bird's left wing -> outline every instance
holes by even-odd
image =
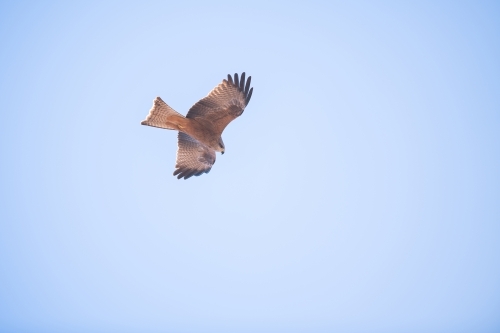
[[[215,151],[209,148],[185,133],[179,131],[178,136],[178,145],[176,165],[176,169],[172,175],[177,176],[178,180],[182,178],[187,179],[193,176],[198,176],[204,173],[208,173],[215,162],[216,154],[215,156]]]
[[[217,86],[205,97],[193,105],[185,117],[200,120],[211,127],[215,133],[219,135],[223,133],[224,128],[233,120],[242,114],[245,108],[249,102],[254,88],[250,88],[251,77],[249,76],[245,84],[245,73],[242,74],[240,79],[237,73],[232,78],[229,74],[227,80],[223,80],[223,82]]]

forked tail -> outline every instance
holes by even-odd
[[[167,129],[175,130],[179,130],[187,120],[186,118],[174,110],[163,101],[160,97],[156,97],[154,101],[153,106],[150,111],[149,114],[145,120],[141,122],[142,125],[146,125],[156,127]]]

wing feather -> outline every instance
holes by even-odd
[[[198,176],[204,173],[208,173],[215,162],[215,151],[206,146],[183,132],[178,132],[178,145],[176,165],[176,169],[173,174],[175,176],[179,179],[183,178],[187,179],[193,176]]]
[[[250,87],[251,81],[251,77],[252,76],[248,77],[246,84],[246,87],[244,92],[245,96],[248,96],[248,94]],[[248,105],[248,102],[247,103]]]
[[[244,71],[241,75],[241,77],[239,87],[242,92],[244,91],[244,83],[245,77],[245,73]]]
[[[240,81],[238,75],[238,73],[235,73],[234,76],[234,84],[238,87],[239,87]]]

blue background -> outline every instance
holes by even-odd
[[[0,332],[499,332],[500,326],[500,5],[499,1],[219,2],[137,2],[4,2],[0,3]],[[232,122],[223,135],[226,149],[209,174],[180,181],[173,177],[177,133],[140,125],[158,95],[183,115],[229,73],[244,71],[253,78],[254,94],[243,116]]]

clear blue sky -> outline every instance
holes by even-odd
[[[20,2],[0,3],[0,332],[493,332],[500,332],[500,5],[499,1],[223,2]],[[254,94],[243,116],[232,122],[223,135],[226,149],[209,174],[180,181],[173,177],[177,133],[140,125],[157,95],[183,114],[228,74],[244,71],[253,78]]]

